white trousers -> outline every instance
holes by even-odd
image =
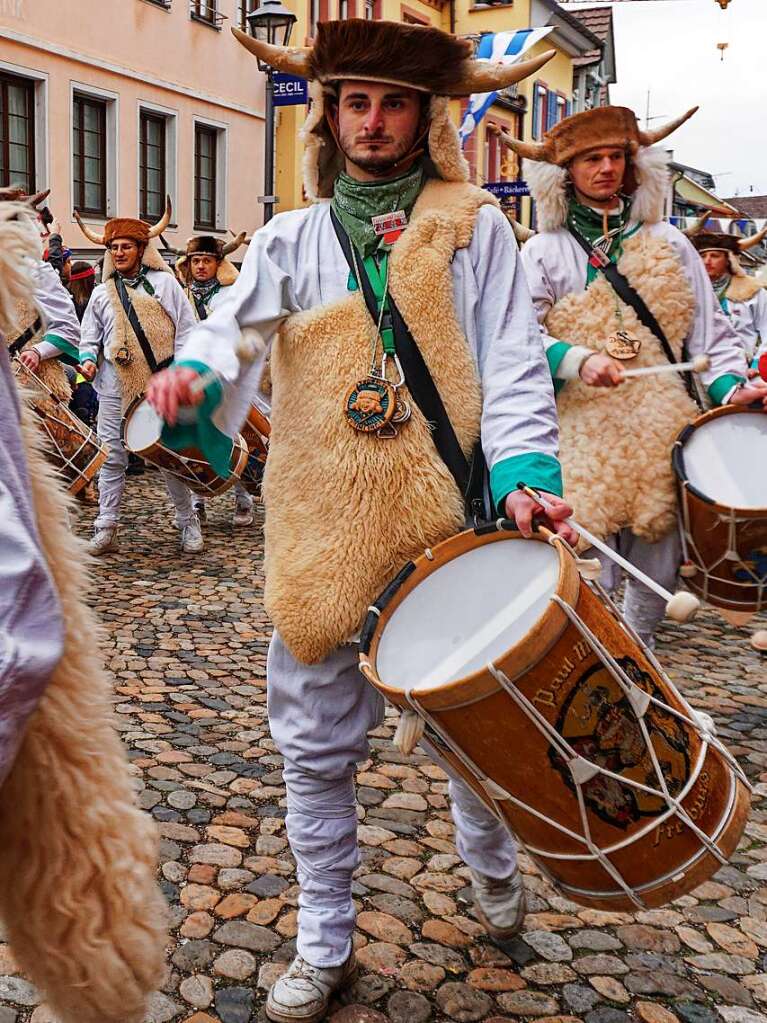
[[[108,446],[109,454],[98,475],[99,505],[99,514],[95,522],[95,529],[116,527],[119,522],[129,454],[121,442],[120,429],[122,418],[121,399],[120,395],[100,394],[97,424],[98,437]],[[170,473],[162,472],[166,487],[175,509],[178,523],[183,526],[194,514],[190,491],[184,483]]]
[[[681,541],[676,530],[655,543],[649,543],[635,536],[629,529],[625,529],[607,538],[606,544],[637,568],[670,591],[674,593],[681,557]],[[650,645],[656,629],[665,614],[665,600],[632,577],[627,576],[623,610],[625,618],[644,641]],[[623,569],[601,552],[591,548],[586,556],[597,556],[602,564],[601,583],[608,592],[612,593],[620,584],[623,574]]]
[[[283,773],[287,791],[287,834],[296,863],[300,887],[297,950],[313,966],[328,967],[342,964],[350,953],[355,917],[351,887],[353,874],[360,863],[354,781],[355,766],[369,756],[367,732],[382,723],[384,707],[382,696],[359,674],[357,646],[340,647],[319,665],[306,665],[296,661],[275,630],[269,650],[267,666],[268,712],[272,736],[285,761]],[[509,833],[461,780],[451,780],[449,787],[459,853],[470,867],[494,878],[507,878],[516,867],[516,847]]]
[[[253,497],[239,479],[232,487],[237,507],[247,508],[251,508],[253,504]],[[203,506],[205,502],[208,498],[202,495],[194,493],[192,498],[195,509]]]

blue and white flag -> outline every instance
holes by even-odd
[[[518,61],[524,53],[541,40],[553,30],[553,26],[547,27],[495,33],[486,33],[482,35],[474,59],[506,64],[512,64]],[[481,94],[471,94],[468,107],[459,131],[462,146],[498,96],[496,92]]]

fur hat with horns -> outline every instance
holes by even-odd
[[[218,262],[216,277],[222,286],[228,286],[234,283],[238,276],[238,272],[236,268],[227,257],[234,252],[244,244],[249,244],[248,234],[244,231],[228,242],[210,235],[195,236],[189,239],[185,251],[180,256],[175,265],[176,274],[184,285],[190,284],[192,279],[191,270],[191,257],[196,254],[212,255]]]
[[[752,236],[745,238],[730,234],[703,230],[710,215],[706,214],[697,221],[692,227],[685,229],[684,233],[689,237],[693,245],[700,254],[709,251],[719,251],[727,253],[730,270],[733,276],[745,276],[745,272],[742,268],[738,256],[742,253],[760,244],[767,236],[767,226]]]
[[[635,219],[651,223],[661,220],[668,185],[667,154],[650,148],[668,136],[693,116],[699,107],[693,108],[664,126],[651,130],[642,130],[633,111],[625,107],[605,106],[578,113],[559,122],[545,134],[541,142],[523,142],[504,132],[504,141],[520,156],[525,158],[524,174],[537,205],[539,226],[543,230],[556,230],[566,222],[569,197],[567,167],[574,158],[593,149],[612,147],[625,149],[627,156],[627,168],[622,191],[633,197],[632,214]]]
[[[84,235],[93,243],[107,248],[101,279],[106,280],[114,272],[109,247],[116,238],[126,238],[132,240],[145,247],[143,263],[152,269],[171,271],[151,241],[165,231],[171,219],[172,207],[170,196],[166,196],[166,206],[163,216],[156,224],[151,225],[144,221],[132,218],[113,218],[107,221],[101,234],[86,225],[77,211],[73,212],[75,219]]]
[[[435,28],[394,22],[348,19],[318,24],[313,47],[304,48],[272,46],[233,28],[236,39],[260,60],[281,71],[310,79],[311,108],[303,129],[305,148],[304,176],[306,192],[312,199],[332,197],[335,178],[344,167],[343,157],[325,118],[325,103],[341,80],[373,81],[408,87],[431,97],[427,150],[435,175],[447,181],[468,181],[468,168],[460,149],[457,132],[448,115],[448,98],[499,90],[510,86],[534,73],[555,55],[553,49],[528,61],[509,64],[473,60],[471,43]]]

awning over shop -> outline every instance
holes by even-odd
[[[735,208],[708,190],[686,175],[682,175],[674,180],[674,188],[677,195],[683,202],[710,209],[712,215],[725,216],[740,215]]]

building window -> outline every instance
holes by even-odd
[[[140,191],[139,215],[143,220],[156,221],[162,216],[165,206],[167,171],[167,132],[166,118],[160,115],[142,111],[140,117],[139,163]]]
[[[73,188],[75,208],[82,213],[103,217],[107,217],[107,182],[106,127],[107,101],[75,93],[73,103]]]
[[[363,17],[367,20],[377,20],[379,16],[379,0],[363,0]]]
[[[339,20],[345,20],[350,16],[349,11],[349,0],[339,0]]]
[[[0,186],[19,185],[29,194],[35,191],[35,140],[34,105],[34,82],[11,75],[1,74],[0,79]]]
[[[216,200],[217,196],[217,153],[218,131],[214,128],[198,124],[195,129],[195,229],[215,229],[217,222]]]
[[[195,20],[203,22],[216,28],[220,28],[223,20],[223,16],[218,9],[218,0],[190,0],[190,11],[191,17]]]
[[[247,15],[256,10],[258,0],[238,0],[238,16],[239,26],[241,30],[247,32]]]
[[[540,139],[546,130],[547,126],[547,107],[548,91],[546,87],[543,83],[535,82],[533,89],[532,130],[532,135],[534,139]]]

